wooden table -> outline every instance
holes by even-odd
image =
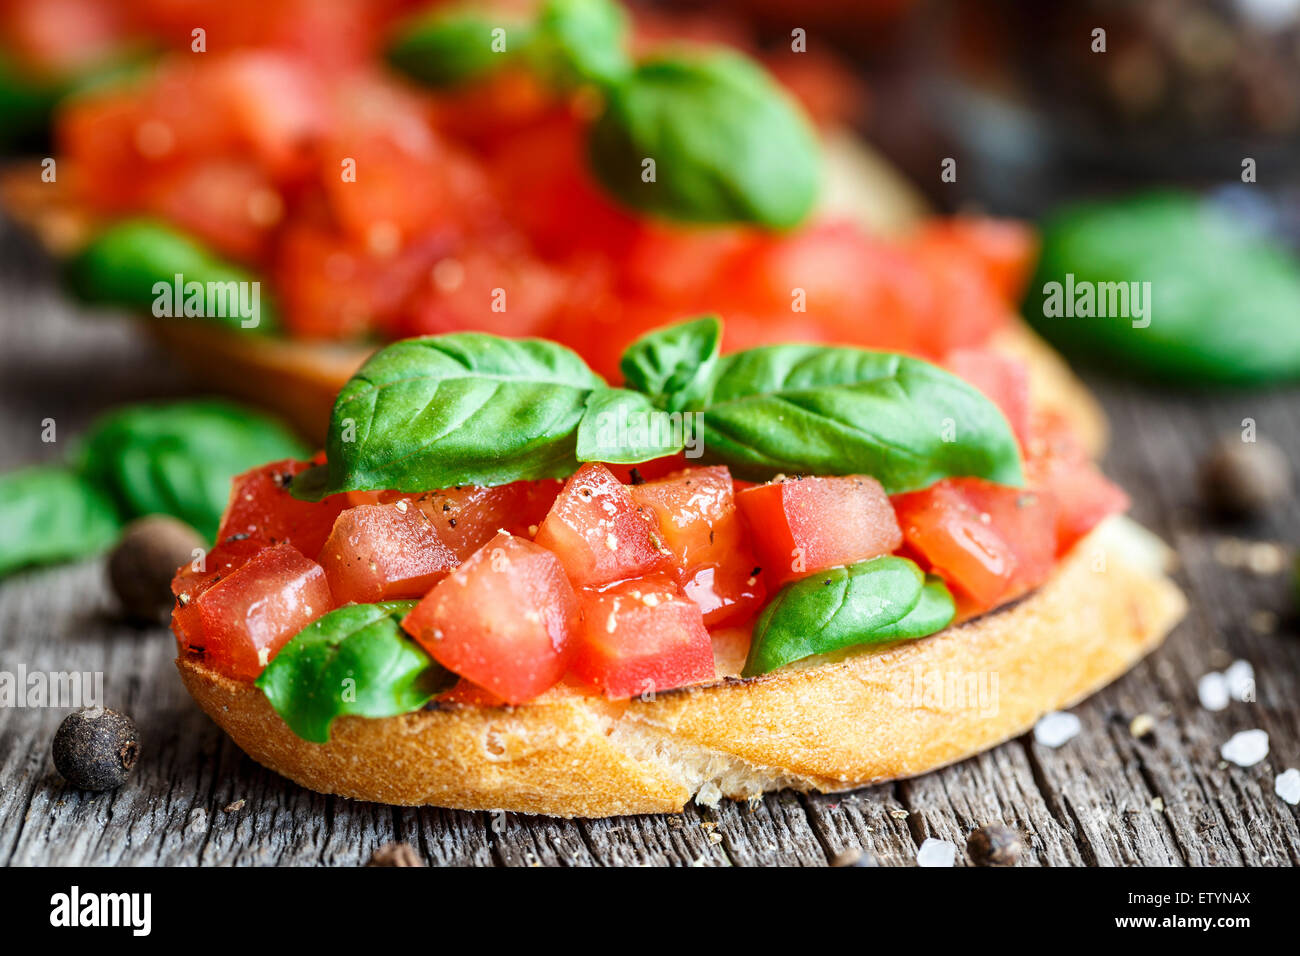
[[[259,767],[232,745],[185,695],[172,664],[174,644],[164,629],[141,630],[116,621],[100,560],[24,573],[0,583],[0,669],[103,671],[108,705],[133,715],[143,737],[143,759],[131,782],[115,793],[92,795],[66,787],[51,765],[50,742],[64,709],[0,709],[0,864],[296,864],[356,865],[389,840],[408,840],[431,865],[824,865],[846,848],[867,847],[886,865],[912,865],[921,840],[933,836],[960,844],[975,826],[998,821],[1023,828],[1028,842],[1022,865],[1292,865],[1300,863],[1300,808],[1288,806],[1272,792],[1276,773],[1300,765],[1300,660],[1289,575],[1225,567],[1225,539],[1300,541],[1300,507],[1294,499],[1266,526],[1234,528],[1211,524],[1199,504],[1194,475],[1203,450],[1216,434],[1236,431],[1245,417],[1287,450],[1300,473],[1300,391],[1230,395],[1166,394],[1111,381],[1094,383],[1111,417],[1115,437],[1107,468],[1134,495],[1133,515],[1177,546],[1191,605],[1189,617],[1157,652],[1118,682],[1076,709],[1085,729],[1055,751],[1026,736],[950,768],[915,779],[839,795],[779,793],[754,802],[664,816],[581,821],[371,805],[311,793]],[[56,458],[98,411],[114,403],[183,392],[179,374],[124,320],[81,315],[57,293],[48,264],[12,235],[0,235],[0,468]],[[1239,658],[1254,663],[1258,700],[1210,713],[1197,704],[1196,679]],[[1271,754],[1247,770],[1222,763],[1218,747],[1236,731],[1259,727],[1270,733]],[[1129,734],[1130,719],[1144,712],[1157,718],[1153,735],[1139,740]],[[57,420],[57,444],[41,443],[42,419]]]

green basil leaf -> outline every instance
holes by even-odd
[[[1040,263],[1025,306],[1025,315],[1046,338],[1068,354],[1110,369],[1174,383],[1261,384],[1300,377],[1300,263],[1285,248],[1222,209],[1188,194],[1157,193],[1069,208],[1045,222]]]
[[[658,409],[647,396],[635,391],[607,388],[592,392],[577,432],[576,460],[581,461],[633,464],[675,454],[685,449],[688,417]]]
[[[901,557],[885,556],[818,573],[783,586],[755,622],[750,652],[742,675],[747,677],[765,673],[803,658],[878,640],[876,635],[908,616],[920,603],[926,577],[915,563]]]
[[[704,394],[704,457],[726,464],[743,479],[762,480],[781,472],[823,475],[868,474],[879,480],[889,494],[921,489],[950,476],[972,476],[1011,486],[1023,482],[1018,445],[1007,420],[993,403],[972,386],[932,364],[908,356],[850,348],[809,345],[761,347],[721,357]]]
[[[213,540],[229,497],[232,476],[275,459],[306,457],[308,450],[280,422],[233,404],[216,400],[199,400],[166,404],[129,406],[101,418],[83,437],[78,459],[81,474],[115,501],[125,517],[159,513],[172,515],[186,521],[209,540]]]
[[[606,107],[589,132],[589,160],[598,179],[620,201],[633,209],[674,220],[711,223],[751,222],[774,228],[790,228],[802,222],[813,208],[819,188],[820,158],[816,135],[797,105],[757,64],[735,53],[713,52],[691,56],[658,57],[641,63],[631,75],[606,90]]]
[[[564,84],[587,82],[603,85],[617,82],[632,72],[633,65],[626,49],[628,30],[627,14],[612,0],[547,0],[540,13],[533,49],[542,61],[543,70],[557,75]]]
[[[71,469],[58,466],[35,466],[0,476],[0,577],[22,567],[86,557],[100,552],[112,544],[121,528],[121,520],[112,499]]]
[[[147,311],[164,321],[198,318],[259,335],[275,331],[278,324],[276,310],[261,282],[254,274],[219,257],[197,240],[167,224],[149,219],[131,219],[111,225],[97,236],[65,265],[65,278],[73,292],[88,301]]]
[[[398,342],[377,352],[342,388],[333,410],[328,441],[329,493],[347,490],[380,489],[419,491],[464,484],[497,485],[519,480],[568,476],[576,467],[576,434],[590,393],[607,386],[574,352],[552,342],[525,339],[515,340],[479,333],[458,333]],[[303,497],[312,484],[319,493],[320,482],[293,483],[293,494]]]
[[[625,351],[620,362],[620,369],[628,386],[644,393],[669,410],[677,411],[691,407],[695,399],[694,386],[707,379],[717,362],[723,326],[717,316],[711,315],[656,330],[634,341]]]
[[[915,607],[903,617],[893,623],[876,628],[871,634],[870,642],[875,643],[918,638],[933,634],[947,627],[956,616],[956,606],[952,595],[942,578],[933,574],[927,574],[919,599]]]
[[[301,738],[318,743],[327,743],[333,719],[346,714],[377,718],[400,715],[416,710],[456,682],[456,677],[436,663],[427,652],[401,630],[400,622],[417,601],[397,601],[372,604],[348,605],[330,612],[300,631],[267,666],[255,682],[290,729]]]
[[[435,88],[452,88],[484,79],[508,64],[515,54],[526,48],[529,42],[529,29],[513,15],[492,16],[489,11],[467,5],[431,10],[401,25],[394,31],[386,50],[386,58],[391,66],[423,84]]]

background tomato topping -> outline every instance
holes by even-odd
[[[217,540],[222,543],[235,536],[246,535],[267,543],[288,542],[307,557],[316,558],[346,502],[346,495],[333,495],[317,503],[298,500],[289,493],[289,486],[294,476],[311,466],[309,462],[284,460],[266,464],[235,477],[228,505],[219,528]]]

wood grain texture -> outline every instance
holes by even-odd
[[[995,821],[1017,826],[1027,837],[1022,865],[1300,865],[1300,813],[1272,793],[1276,773],[1300,765],[1300,656],[1289,573],[1263,574],[1225,567],[1215,558],[1216,542],[1225,537],[1300,542],[1300,507],[1294,499],[1261,526],[1213,524],[1199,505],[1194,471],[1212,438],[1254,417],[1260,434],[1283,446],[1300,472],[1300,391],[1219,395],[1157,392],[1116,381],[1096,381],[1115,433],[1107,468],[1134,495],[1133,515],[1178,547],[1192,612],[1161,649],[1121,680],[1075,709],[1085,730],[1056,751],[1024,738],[925,777],[839,795],[776,793],[754,802],[690,809],[680,816],[581,821],[380,806],[321,796],[289,784],[245,758],[188,699],[175,675],[172,640],[164,629],[137,629],[116,620],[100,561],[26,572],[0,583],[0,669],[103,671],[108,705],[132,714],[143,738],[143,759],[130,784],[111,794],[90,795],[66,787],[53,769],[48,747],[65,709],[0,708],[0,864],[358,865],[392,839],[409,841],[430,865],[580,866],[595,865],[824,865],[842,850],[865,846],[885,865],[912,865],[921,840],[933,836],[963,844],[971,828]],[[183,393],[184,377],[124,319],[79,313],[60,299],[43,258],[11,235],[0,235],[0,469],[56,458],[99,410],[117,402]],[[1241,657],[1253,662],[1258,700],[1209,714],[1196,703],[1196,679]],[[1236,731],[1255,727],[1269,731],[1272,752],[1262,764],[1246,769],[1222,764],[1218,747]],[[1157,718],[1153,735],[1135,741],[1127,725],[1140,712]],[[41,421],[56,418],[59,442],[41,443]],[[1259,611],[1273,611],[1281,621],[1273,633],[1264,633]]]

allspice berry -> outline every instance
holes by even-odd
[[[402,842],[392,842],[382,846],[375,851],[366,865],[368,867],[420,867],[424,865],[416,851],[410,844]]]
[[[1213,509],[1228,515],[1242,517],[1260,514],[1290,495],[1292,487],[1292,475],[1288,458],[1277,445],[1267,440],[1244,442],[1237,436],[1229,436],[1216,443],[1202,466],[1201,481],[1204,494]]]
[[[967,847],[968,855],[973,863],[980,866],[1013,866],[1018,860],[1022,850],[1021,834],[1016,829],[1000,824],[993,824],[976,829],[968,836]]]
[[[152,515],[137,520],[128,525],[108,559],[108,573],[110,582],[126,618],[143,623],[166,623],[175,602],[169,584],[178,568],[193,560],[194,550],[206,547],[205,542],[193,528],[175,518],[162,515]]]
[[[139,759],[139,742],[134,722],[124,714],[111,710],[98,712],[83,710],[68,716],[60,725],[54,737],[52,750],[55,768],[70,784],[83,790],[100,791],[115,789],[125,783]]]
[[[832,867],[875,867],[879,865],[877,859],[868,849],[853,848],[844,851],[836,855],[832,862]]]

